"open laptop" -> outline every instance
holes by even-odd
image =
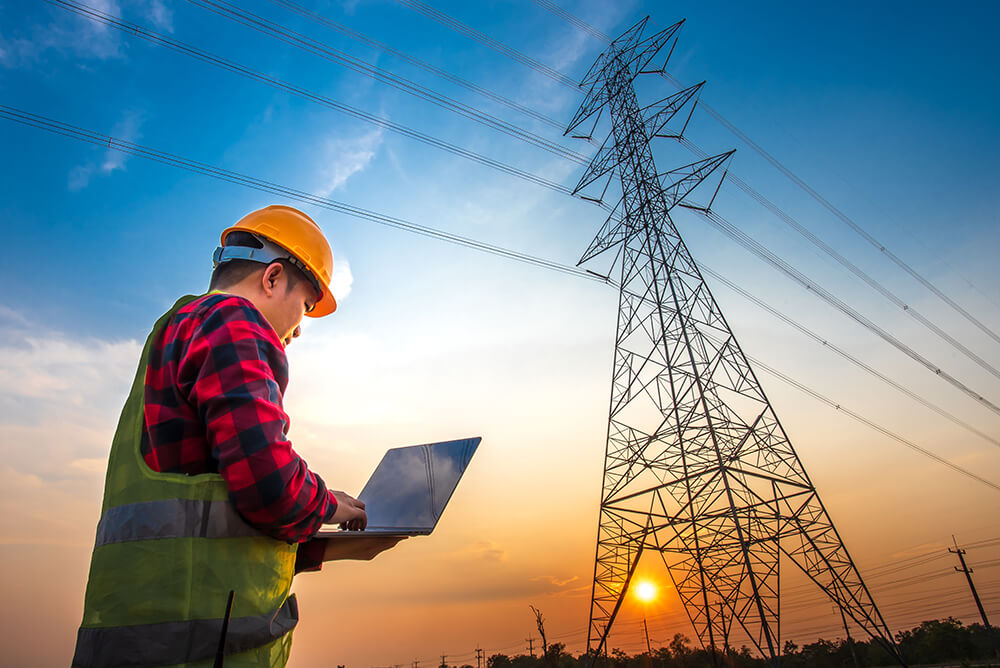
[[[404,536],[427,535],[432,532],[480,442],[480,437],[438,443],[395,448],[387,451],[358,497],[365,505],[368,518],[367,528],[363,531],[343,531],[333,525],[327,525],[315,535],[324,538],[355,537],[369,535],[399,535]]]

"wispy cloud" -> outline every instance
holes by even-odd
[[[95,175],[108,175],[114,172],[125,168],[127,153],[108,148],[100,162],[90,162],[73,167],[68,174],[67,186],[70,191],[77,191],[86,187]],[[138,111],[130,110],[116,123],[111,132],[112,137],[125,141],[135,141],[140,135],[140,129],[144,119],[144,114]]]
[[[145,14],[152,22],[157,27],[168,32],[173,32],[173,12],[160,0],[149,0],[144,3],[138,3],[145,6]]]
[[[53,10],[50,21],[28,24],[19,35],[0,36],[0,66],[14,68],[32,67],[42,64],[49,54],[60,54],[79,60],[107,60],[122,59],[126,57],[126,38],[124,34],[103,23],[64,10]],[[173,13],[161,0],[139,0],[129,3],[127,15],[123,15],[122,7],[117,0],[88,0],[87,5],[103,14],[137,21],[158,30],[173,32]]]
[[[5,463],[21,474],[35,476],[43,480],[59,480],[100,475],[122,400],[128,390],[141,349],[140,343],[134,340],[112,341],[77,338],[68,333],[49,332],[30,326],[24,316],[6,307],[0,307],[5,326],[3,340],[0,344],[0,443],[31,445],[5,449]]]
[[[461,561],[476,560],[499,563],[508,561],[508,555],[506,550],[490,541],[479,541],[463,547],[451,556]]]
[[[562,578],[552,575],[545,575],[532,578],[533,581],[547,582],[552,585],[558,588],[563,588],[570,584],[579,580],[579,576],[575,575],[568,578]]]
[[[384,129],[378,128],[368,132],[351,138],[332,138],[327,141],[324,153],[324,163],[319,170],[323,180],[316,190],[320,196],[327,197],[344,184],[352,176],[362,171],[371,163],[383,141]]]

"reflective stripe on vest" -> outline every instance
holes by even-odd
[[[83,628],[79,630],[73,666],[161,666],[191,663],[212,658],[217,652],[223,620],[220,618],[103,628]],[[298,618],[297,602],[294,595],[287,598],[279,610],[274,614],[229,619],[224,654],[231,655],[250,650],[281,637],[296,625]]]
[[[142,540],[197,537],[206,538],[247,537],[264,535],[244,521],[229,501],[214,501],[173,498],[125,505],[111,508],[104,512],[98,525],[95,547],[116,543]]]

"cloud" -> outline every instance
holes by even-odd
[[[508,554],[504,549],[489,541],[479,541],[463,547],[452,555],[460,561],[479,560],[496,563],[506,562],[508,559]]]
[[[351,138],[334,138],[327,141],[324,153],[326,164],[318,169],[324,181],[317,187],[316,192],[322,197],[327,197],[344,184],[352,176],[364,170],[374,158],[383,140],[384,130],[379,127],[364,134]]]
[[[127,157],[127,153],[109,148],[105,150],[103,158],[100,163],[90,162],[75,166],[70,170],[67,180],[67,186],[70,191],[78,191],[88,186],[92,178],[96,175],[108,175],[119,170],[124,170]],[[140,137],[140,129],[145,117],[142,112],[135,110],[128,110],[114,126],[110,134],[116,139],[129,142],[134,141]]]
[[[50,21],[31,23],[24,28],[21,35],[5,38],[0,35],[0,67],[30,67],[42,64],[48,54],[67,56],[75,60],[95,60],[99,61],[124,59],[126,55],[126,36],[121,32],[101,22],[67,11],[54,11]],[[89,0],[88,4],[100,13],[137,22],[167,32],[173,32],[173,16],[171,10],[160,0],[141,0],[127,4],[129,15],[123,15],[122,9],[117,0]]]
[[[140,3],[140,6],[145,5],[145,15],[152,21],[155,26],[168,32],[173,32],[173,15],[171,10],[160,0],[151,0],[145,3]]]
[[[0,329],[4,330],[0,349],[0,440],[5,446],[5,463],[21,474],[35,476],[46,481],[100,477],[121,406],[132,379],[141,350],[141,343],[134,340],[108,341],[43,331],[28,324],[26,317],[0,305]]]
[[[0,327],[8,327],[11,325],[26,326],[30,326],[30,321],[20,313],[0,303]]]
[[[557,71],[563,71],[571,69],[588,49],[590,45],[590,39],[588,34],[578,30],[573,30],[570,34],[569,39],[560,41],[560,48],[553,52],[554,60],[550,66]]]
[[[563,588],[567,585],[579,580],[579,576],[574,575],[574,576],[567,578],[561,578],[551,575],[545,575],[532,578],[533,581],[538,581],[547,582],[552,585],[559,588]]]
[[[335,258],[334,263],[334,268],[331,280],[332,291],[336,300],[339,302],[345,299],[350,295],[353,284],[353,276],[350,264],[346,259],[340,258]]]

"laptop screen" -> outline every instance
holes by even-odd
[[[480,437],[440,443],[396,448],[388,451],[358,497],[365,503],[368,517],[368,530],[399,529],[428,532],[434,528],[480,442]]]

